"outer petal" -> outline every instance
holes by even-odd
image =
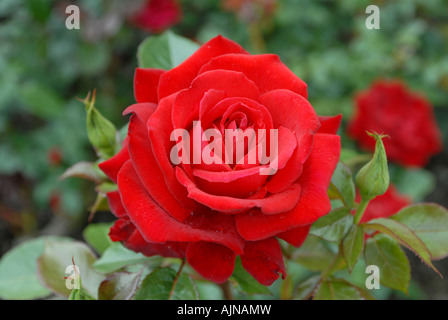
[[[134,75],[134,92],[135,100],[139,103],[158,103],[158,98],[157,91],[160,77],[165,71],[160,69],[137,68]]]
[[[122,218],[124,219],[119,219],[115,221],[114,225],[110,228],[109,235],[110,239],[113,241],[126,241],[131,235],[135,230],[135,226],[132,223],[128,218]]]
[[[302,227],[298,227],[282,233],[277,235],[277,237],[285,241],[298,248],[302,245],[308,235],[311,225],[312,224]]]
[[[200,241],[198,242],[190,243],[186,252],[187,261],[195,270],[205,278],[216,283],[223,283],[232,275],[236,256],[234,252],[227,247],[214,243]]]
[[[304,170],[299,180],[302,186],[302,193],[298,205],[291,211],[273,216],[269,216],[261,214],[242,214],[235,216],[235,220],[238,231],[245,239],[251,241],[264,239],[292,229],[312,223],[330,211],[331,205],[327,194],[327,190],[333,173],[336,167],[340,154],[340,137],[335,135],[321,134],[316,134],[314,140],[314,145],[311,153],[307,161],[304,166]]]
[[[194,204],[191,200],[187,198],[187,193],[184,187],[180,184],[175,176],[175,172],[168,155],[170,154],[171,146],[175,144],[169,140],[173,129],[171,117],[175,94],[161,100],[156,111],[154,113],[147,121],[147,131],[149,135],[150,141],[154,156],[151,160],[151,165],[155,166],[154,171],[162,172],[166,185],[173,196],[184,208],[179,211],[185,213],[177,217],[181,218],[182,216],[186,217],[190,211],[194,208]]]
[[[118,173],[125,162],[130,158],[128,150],[128,137],[124,140],[123,144],[123,148],[115,155],[109,159],[99,164],[99,168],[114,182],[116,183],[117,181],[117,177]]]
[[[115,216],[119,218],[128,216],[122,203],[120,196],[119,191],[113,191],[107,193],[108,204],[110,209]]]
[[[129,219],[118,219],[111,228],[109,234],[112,241],[121,241],[125,247],[136,252],[140,252],[147,256],[159,255],[165,257],[176,257],[183,258],[188,244],[185,243],[169,242],[162,244],[146,242],[142,236]]]
[[[127,248],[136,252],[139,252],[147,256],[159,255],[163,257],[168,257],[181,258],[185,257],[185,252],[187,248],[188,244],[179,242],[167,242],[163,244],[153,243],[146,242],[139,231],[136,228],[131,235],[124,243]]]
[[[252,55],[230,54],[226,54],[213,59],[201,68],[200,73],[218,69],[239,71],[243,73],[251,80],[255,82],[261,93],[265,93],[277,89],[287,89],[307,98],[307,84],[294,74],[286,65],[282,63],[277,55],[270,54]]]
[[[165,182],[164,172],[159,167],[155,159],[153,149],[148,135],[147,124],[148,119],[156,108],[156,104],[136,104],[125,110],[125,113],[129,112],[133,112],[129,126],[129,152],[134,166],[143,184],[154,200],[164,209],[174,217],[180,221],[182,221],[188,217],[191,211],[180,204],[169,190]]]
[[[279,273],[282,273],[282,278],[284,279],[286,275],[281,248],[278,242],[275,238],[269,238],[264,240],[252,242],[247,242],[245,247],[244,252],[241,256],[242,265],[257,281],[266,286],[270,286],[279,277]]]
[[[240,45],[232,41],[221,36],[217,36],[203,45],[191,56],[178,66],[163,74],[160,79],[158,91],[159,100],[181,90],[189,87],[194,78],[198,75],[200,68],[211,59],[218,56],[229,53],[247,53]]]
[[[203,241],[213,242],[221,244],[240,254],[244,245],[244,240],[237,234],[232,217],[221,215],[214,213],[203,213],[195,212],[187,219],[182,223],[173,218],[167,213],[152,199],[143,186],[130,160],[123,167],[118,176],[118,184],[120,191],[123,204],[131,220],[147,242],[164,243],[168,241],[182,242]]]
[[[321,124],[321,126],[318,131],[320,133],[337,134],[337,132],[340,126],[342,118],[342,114],[335,116],[319,116],[319,120]]]

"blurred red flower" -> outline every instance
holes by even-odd
[[[369,204],[366,209],[360,222],[364,223],[374,219],[381,218],[387,218],[397,213],[403,208],[411,204],[412,200],[407,196],[399,193],[394,185],[390,185],[387,191],[382,195],[378,196],[369,202]],[[360,201],[360,196],[357,194],[357,201]]]
[[[143,6],[131,19],[137,26],[146,31],[149,31],[155,33],[159,33],[172,26],[179,22],[181,20],[182,14],[180,6],[175,0],[146,0]]]
[[[357,141],[362,148],[370,151],[374,151],[375,140],[367,135],[366,130],[390,135],[390,139],[384,139],[385,148],[389,160],[405,166],[422,167],[426,165],[432,155],[439,153],[442,149],[441,134],[434,116],[432,107],[425,97],[413,92],[402,83],[398,81],[377,81],[367,90],[357,95],[355,99],[356,105],[355,115],[348,125],[348,134]]]

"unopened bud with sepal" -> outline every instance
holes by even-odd
[[[359,171],[355,180],[356,184],[361,196],[365,200],[371,200],[380,195],[384,194],[388,189],[390,180],[387,159],[385,148],[382,139],[389,136],[374,132],[374,133],[367,132],[367,134],[376,140],[375,151],[371,160],[363,167]]]
[[[103,159],[107,159],[111,157],[115,154],[117,142],[117,131],[114,125],[107,119],[94,107],[95,101],[95,91],[93,91],[92,97],[90,100],[90,92],[85,100],[80,100],[85,104],[87,115],[86,119],[88,139],[96,151],[99,157]]]

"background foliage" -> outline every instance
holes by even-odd
[[[142,263],[148,258],[125,251],[119,244],[111,245],[106,237],[98,238],[98,234],[106,235],[107,226],[101,225],[103,233],[89,231],[86,227],[89,210],[95,200],[94,183],[79,179],[57,179],[67,168],[82,160],[97,160],[87,137],[84,106],[76,98],[84,98],[90,90],[96,89],[96,107],[119,128],[125,125],[127,119],[120,116],[125,107],[133,103],[133,73],[138,64],[136,53],[139,45],[149,34],[130,23],[125,1],[0,0],[0,256],[13,247],[21,246],[18,255],[27,251],[36,254],[44,249],[42,240],[24,241],[40,236],[50,235],[86,241],[95,251],[104,255],[94,262],[90,261],[91,249],[80,244],[79,249],[101,275],[90,275],[99,281],[103,272],[118,270],[124,266]],[[231,10],[224,0],[182,0],[183,18],[171,29],[176,33],[202,43],[218,34],[231,38],[253,53],[268,52],[278,54],[285,63],[308,84],[310,101],[320,115],[344,114],[344,125],[351,116],[353,108],[353,96],[377,78],[401,78],[413,89],[426,95],[434,106],[437,120],[444,136],[445,146],[448,139],[448,17],[447,0],[366,1],[279,0],[273,8],[254,5],[251,10]],[[391,179],[402,192],[412,196],[415,201],[427,200],[448,206],[448,155],[445,151],[434,157],[426,169],[412,170],[391,166]],[[411,285],[409,297],[385,288],[376,295],[383,298],[448,298],[447,283],[415,259],[411,253],[410,257],[414,281]],[[276,286],[291,286],[308,277],[334,249],[325,246],[312,236],[304,248],[316,255],[314,260],[301,261],[300,255],[288,266],[294,283],[276,283],[270,289],[236,280],[236,287],[247,293],[261,293],[278,292]],[[181,279],[187,295],[220,299],[221,291],[211,284],[200,282],[195,290],[191,290],[188,276]],[[81,30],[65,29],[65,6],[75,2],[81,9]],[[365,8],[370,4],[379,5],[381,12],[381,30],[368,30],[365,26]],[[113,219],[109,212],[99,210],[93,221],[107,223]],[[27,284],[37,296],[46,296],[49,292],[38,283]],[[356,150],[354,143],[341,131],[345,151]],[[358,263],[351,277],[364,279],[363,266]],[[446,259],[434,263],[443,274],[448,275]],[[233,278],[247,279],[239,266]],[[173,278],[171,271],[161,271],[160,277]],[[161,289],[160,294],[171,294]]]

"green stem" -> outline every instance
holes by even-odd
[[[363,198],[361,198],[361,200],[357,210],[355,214],[354,220],[354,224],[359,224],[366,209],[368,205],[370,200],[367,200]]]

